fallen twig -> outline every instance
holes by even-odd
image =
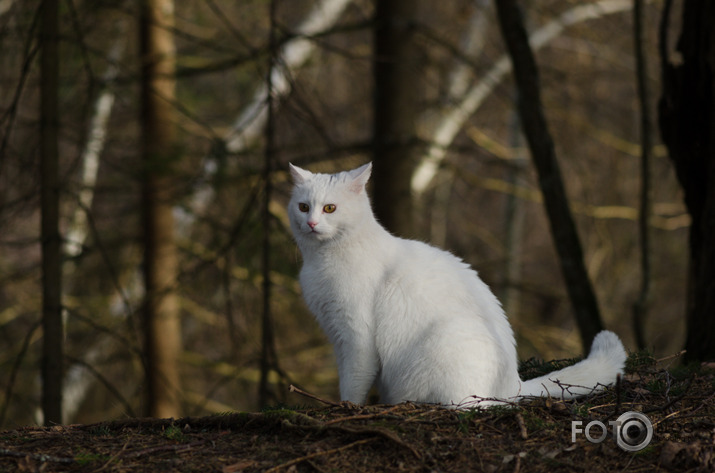
[[[375,440],[374,436],[373,438],[362,439],[340,447],[329,450],[314,453],[297,458],[276,466],[264,471],[264,473],[271,473],[279,471],[280,469],[287,468],[302,462],[307,461],[320,456],[330,455],[341,452],[359,445],[365,444]]]
[[[342,404],[329,400],[324,399],[312,394],[302,390],[291,384],[288,391],[296,393],[309,398],[331,406],[340,407],[342,406]]]
[[[680,357],[686,353],[686,350],[681,350],[680,352],[655,360],[656,364],[673,359]]]
[[[341,417],[328,421],[326,421],[322,424],[329,425],[348,421],[359,420],[366,420],[385,415],[401,408],[403,406],[398,404],[386,410],[374,413],[357,415],[345,417]]]
[[[144,449],[138,451],[128,452],[120,455],[121,458],[137,458],[149,454],[153,454],[162,451],[171,451],[175,453],[179,453],[184,451],[189,450],[197,446],[202,445],[206,443],[206,441],[196,441],[198,442],[187,443],[189,444],[165,445],[161,445]]]
[[[688,381],[688,382],[683,391],[682,394],[674,398],[662,406],[646,409],[642,412],[647,413],[658,411],[664,411],[666,410],[678,402],[684,399],[688,393],[693,383],[694,378],[692,376]]]
[[[387,429],[375,427],[376,428],[357,428],[353,429],[348,427],[335,425],[336,426],[327,426],[328,429],[333,429],[353,434],[371,434],[383,437],[410,451],[416,458],[420,459],[421,455],[415,448],[405,442],[395,433]]]
[[[119,456],[121,456],[127,449],[129,445],[134,439],[135,435],[132,435],[122,446],[121,450],[110,457],[100,468],[96,470],[96,473],[100,472],[106,469],[111,464],[117,460]]]
[[[523,440],[527,440],[528,436],[528,435],[524,419],[520,412],[516,414],[516,419],[519,426],[520,431],[520,435]]]

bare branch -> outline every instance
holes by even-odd
[[[508,56],[504,54],[482,78],[480,82],[469,89],[460,102],[451,107],[445,114],[443,119],[432,129],[429,141],[432,143],[414,171],[411,185],[413,194],[418,197],[424,193],[436,175],[438,169],[445,157],[449,147],[466,122],[476,111],[504,78],[512,69]],[[573,7],[531,34],[529,41],[532,49],[536,52],[558,36],[569,26],[607,15],[629,10],[632,6],[630,0],[602,0],[595,3]]]

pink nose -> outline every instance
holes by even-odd
[[[310,220],[310,221],[307,222],[308,226],[312,229],[313,229],[317,226],[318,222]]]

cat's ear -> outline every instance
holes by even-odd
[[[313,174],[309,171],[303,169],[293,165],[289,162],[289,167],[290,173],[295,184],[301,184],[305,182],[310,179]]]
[[[352,180],[350,184],[350,190],[358,194],[364,190],[368,180],[371,174],[372,163],[370,162],[356,169],[348,172]]]

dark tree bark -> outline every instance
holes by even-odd
[[[412,201],[410,182],[417,158],[418,146],[416,120],[419,115],[421,87],[421,54],[415,39],[417,33],[416,20],[420,1],[408,0],[375,0],[374,59],[374,115],[373,122],[374,160],[373,187],[374,211],[379,221],[390,231],[405,237],[414,236]]]
[[[652,199],[650,167],[653,144],[653,120],[650,89],[648,79],[647,56],[645,50],[645,36],[643,6],[643,0],[634,0],[633,16],[634,22],[634,47],[636,62],[636,78],[640,111],[641,165],[641,185],[638,229],[639,227],[641,266],[641,285],[638,297],[633,306],[633,328],[637,346],[640,351],[646,348],[645,323],[648,314],[651,288],[651,253],[650,218],[652,211]]]
[[[61,236],[59,230],[59,215],[60,183],[58,169],[59,157],[58,142],[59,120],[58,100],[59,68],[58,45],[59,13],[57,0],[43,0],[42,5],[42,19],[39,33],[41,48],[41,114],[40,118],[41,218],[42,274],[43,296],[43,313],[42,317],[43,337],[41,366],[42,376],[42,407],[45,424],[62,424],[63,334],[61,295]]]
[[[584,348],[587,352],[595,335],[603,329],[596,297],[584,264],[582,250],[576,227],[571,214],[552,140],[543,111],[540,95],[538,70],[519,8],[515,0],[495,0],[496,7],[501,31],[511,58],[518,94],[518,109],[522,125],[537,172],[555,246],[558,254],[562,272],[579,329]]]
[[[268,406],[270,401],[275,400],[275,393],[271,392],[269,384],[269,377],[271,370],[277,367],[277,357],[275,351],[275,343],[271,308],[272,292],[271,269],[271,241],[270,237],[272,233],[270,204],[272,197],[272,177],[275,154],[275,121],[273,95],[274,95],[273,72],[276,62],[275,56],[277,47],[276,36],[277,23],[276,18],[277,0],[271,0],[269,5],[270,11],[270,30],[269,34],[270,56],[266,82],[268,92],[267,107],[267,116],[265,132],[264,167],[263,171],[264,191],[262,210],[263,238],[262,245],[263,307],[261,319],[261,349],[259,391],[259,404],[261,408]]]
[[[141,114],[143,169],[144,282],[145,286],[144,320],[147,387],[147,415],[158,417],[180,417],[179,393],[180,385],[178,363],[181,347],[181,332],[178,303],[174,288],[177,274],[177,258],[174,236],[172,176],[174,163],[177,159],[176,135],[173,120],[175,93],[175,49],[172,32],[173,22],[173,0],[145,0],[141,2],[142,9],[140,23],[140,52],[142,64],[142,110]]]
[[[685,347],[687,360],[715,360],[715,2],[708,0],[685,0],[683,7],[682,26],[677,48],[682,58],[676,62],[670,62],[667,35],[671,1],[666,2],[661,27],[661,55],[663,71],[663,93],[659,106],[660,130],[684,193],[685,203],[692,220],[689,238],[689,282],[686,312],[687,328]]]

